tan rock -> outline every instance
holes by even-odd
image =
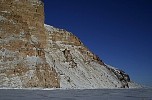
[[[17,0],[19,1],[13,0],[0,0],[0,15],[2,18],[0,21],[0,53],[0,76],[4,74],[5,74],[9,81],[10,80],[14,77],[17,77],[21,80],[22,84],[18,85],[20,87],[27,87],[25,88],[32,87],[60,87],[58,74],[56,72],[46,61],[44,48],[46,44],[46,39],[44,25],[44,6],[41,0]],[[1,83],[0,81],[0,87],[4,85],[10,87],[14,87],[10,85],[11,81],[7,83],[2,81]]]

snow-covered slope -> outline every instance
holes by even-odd
[[[63,88],[111,88],[130,87],[130,79],[128,75],[122,71],[104,64],[98,57],[91,52],[82,44],[80,40],[71,33],[61,29],[55,28],[51,26],[47,25],[45,25],[46,31],[47,41],[46,56],[47,61],[49,65],[54,67],[59,74],[60,76],[60,87]]]

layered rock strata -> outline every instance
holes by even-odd
[[[58,75],[53,67],[50,66],[46,61],[45,55],[44,48],[46,44],[46,38],[44,26],[44,7],[43,3],[39,0],[0,0],[0,87],[26,87],[44,87],[48,88],[55,87],[60,87]]]

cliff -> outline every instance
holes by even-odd
[[[88,88],[86,89],[95,88],[122,88],[139,87],[135,84],[130,81],[130,77],[124,71],[117,69],[105,64],[100,58],[93,53],[86,47],[84,45],[78,38],[71,33],[65,30],[56,28],[48,25],[44,25],[44,5],[42,0],[0,0],[0,87],[3,88],[5,87],[10,88],[71,88]]]
[[[60,87],[58,75],[56,72],[46,61],[44,49],[46,42],[46,38],[44,26],[44,6],[42,2],[38,0],[1,0],[0,3],[0,86],[3,87],[44,87],[48,88],[55,87]]]

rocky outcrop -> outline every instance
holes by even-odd
[[[44,48],[46,44],[46,38],[44,26],[44,8],[43,3],[39,0],[1,0],[0,3],[0,56],[0,87],[48,87],[60,87],[58,75],[53,67],[49,66],[49,65],[46,61]]]
[[[71,33],[65,30],[60,29],[47,25],[45,25],[47,39],[46,37],[47,42],[46,51],[46,56],[48,63],[56,69],[57,73],[61,74],[60,75],[60,84],[61,88],[109,88],[128,88],[132,87],[129,76],[124,72],[115,68],[105,65],[101,59],[90,51],[84,46],[82,42]]]
[[[46,36],[50,38],[48,38],[49,40],[48,42],[52,45],[50,45],[51,47],[49,48],[63,49],[56,44],[57,43],[61,42],[60,43],[60,44],[67,45],[74,47],[77,47],[79,52],[85,56],[84,60],[85,62],[89,62],[88,59],[89,59],[93,61],[95,61],[101,64],[102,65],[104,65],[103,61],[101,60],[100,59],[98,56],[91,52],[88,48],[84,46],[82,42],[81,42],[79,38],[78,38],[70,32],[67,31],[63,29],[54,28],[53,26],[45,25],[46,31],[47,32]],[[65,53],[63,54],[68,54],[72,59],[72,56],[70,56],[70,50],[67,49],[69,48],[65,48],[63,52]]]
[[[109,65],[106,65],[107,69],[110,69],[108,70],[112,72],[110,73],[114,73],[114,74],[122,84],[121,88],[129,88],[128,82],[131,82],[129,75],[127,74],[123,71],[119,69],[113,67]]]
[[[66,58],[66,62],[70,62],[68,63],[72,66],[70,67],[73,68],[77,66],[77,63],[75,63],[73,58],[70,52],[71,51],[66,49],[62,52],[64,53],[64,57]]]

